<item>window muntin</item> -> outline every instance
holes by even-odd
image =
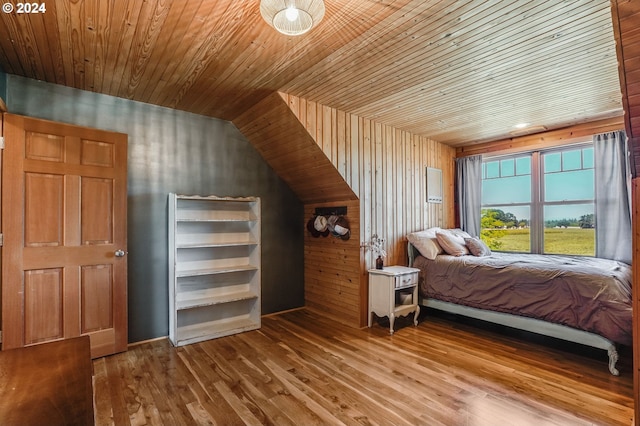
[[[489,161],[483,164],[483,180],[482,185],[483,205],[514,204],[527,203],[531,203],[531,158],[529,156],[492,161]],[[509,191],[504,190],[509,187]]]
[[[534,152],[506,157],[486,159],[483,163],[481,236],[494,251],[505,251],[586,255],[595,256],[594,208],[595,204],[594,175],[594,155],[591,143],[568,148]]]
[[[593,147],[579,149],[574,149],[560,152],[542,153],[543,174],[544,188],[544,202],[550,202],[558,201],[563,202],[570,201],[589,200],[593,201],[595,197],[594,190]],[[583,161],[583,157],[587,157],[587,162]]]

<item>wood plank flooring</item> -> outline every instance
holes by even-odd
[[[374,323],[371,329],[355,329],[338,324],[305,309],[263,318],[262,329],[173,349],[166,338],[133,346],[126,352],[94,361],[95,418],[98,425],[342,425],[631,425],[633,413],[631,352],[623,351],[618,365],[622,376],[611,376],[608,371],[606,353],[578,347],[555,349],[555,345],[489,327],[478,327],[427,312],[416,328],[404,317],[396,321],[396,333],[391,337],[384,319]]]

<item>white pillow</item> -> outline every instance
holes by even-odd
[[[466,244],[463,236],[459,235],[451,230],[438,230],[436,234],[437,241],[446,253],[453,256],[461,256],[469,254],[469,250]]]
[[[454,228],[452,229],[447,229],[443,231],[445,231],[455,235],[458,236],[465,238],[472,238],[472,236],[468,233],[459,228]]]
[[[429,229],[412,233],[407,236],[408,241],[419,251],[421,255],[431,260],[435,259],[437,255],[443,253],[443,250],[437,241],[436,232],[442,229],[438,227],[429,228]]]

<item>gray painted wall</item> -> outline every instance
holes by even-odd
[[[4,101],[6,101],[7,89],[6,83],[7,81],[7,75],[0,67],[0,98]]]
[[[129,342],[133,342],[168,335],[168,302],[167,193],[228,196],[261,196],[262,217],[262,314],[304,306],[304,286],[303,205],[286,184],[281,180],[231,122],[42,82],[7,74],[7,106],[11,113],[129,134],[128,157],[128,281]]]

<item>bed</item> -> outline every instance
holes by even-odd
[[[487,256],[462,255],[454,256],[443,253],[428,259],[409,241],[409,266],[420,268],[420,305],[483,320],[580,344],[606,350],[609,357],[609,370],[614,376],[619,374],[616,365],[618,358],[617,344],[632,345],[631,268],[624,263],[588,257],[503,253],[492,253]]]

